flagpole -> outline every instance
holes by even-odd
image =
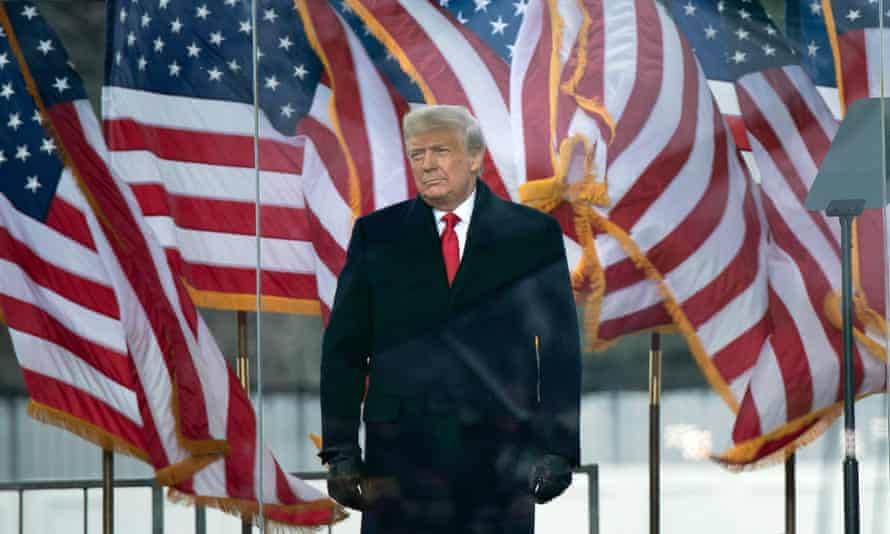
[[[249,365],[247,339],[247,312],[240,309],[237,313],[237,349],[236,372],[242,387],[249,395],[249,386],[250,382],[249,375]],[[249,519],[242,519],[242,534],[251,534],[252,530],[252,521]]]
[[[655,332],[650,335],[649,374],[649,391],[650,395],[649,418],[649,474],[650,492],[649,496],[650,510],[650,534],[658,534],[660,530],[660,404],[661,382],[661,359],[660,334]]]
[[[790,454],[785,462],[785,534],[796,534],[796,473],[795,454]]]
[[[103,499],[102,503],[103,515],[103,534],[113,534],[114,530],[113,501],[114,456],[112,451],[106,450],[102,450],[102,463]]]
[[[265,483],[264,477],[265,469],[263,386],[262,370],[263,366],[262,339],[262,252],[261,229],[261,190],[260,167],[259,126],[259,66],[257,0],[251,1],[252,78],[253,106],[253,139],[255,194],[255,226],[256,260],[255,294],[256,326],[257,387],[256,403],[259,462],[257,481],[258,526],[261,534],[266,532],[263,510]]]
[[[841,225],[842,275],[842,327],[843,349],[844,441],[844,460],[843,464],[844,486],[844,534],[859,534],[860,530],[859,511],[859,497],[858,464],[856,456],[854,389],[854,368],[852,356],[853,349],[852,262],[851,244],[852,238],[852,226],[854,217],[862,212],[862,200],[859,205],[851,207],[842,204],[834,208],[830,205],[826,213],[830,216],[838,216]]]

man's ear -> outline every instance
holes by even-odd
[[[470,169],[472,174],[477,175],[481,175],[481,171],[484,154],[484,150],[480,150],[470,155]]]

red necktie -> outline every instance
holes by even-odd
[[[458,238],[454,228],[457,223],[461,220],[455,213],[451,212],[444,215],[441,219],[447,224],[441,236],[441,247],[449,283],[451,287],[460,262]]]

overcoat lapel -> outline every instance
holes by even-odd
[[[463,256],[450,293],[451,308],[475,299],[487,288],[495,287],[493,277],[497,277],[497,270],[501,266],[491,265],[486,259],[486,251],[490,250],[505,231],[499,226],[504,223],[502,201],[493,194],[485,183],[479,180],[477,184],[475,203]]]
[[[431,208],[418,196],[414,199],[413,204],[405,220],[405,231],[407,239],[403,242],[411,244],[402,251],[401,266],[409,271],[408,276],[420,276],[430,284],[428,297],[436,304],[447,304],[449,289],[447,283],[446,273],[441,251],[440,240]]]

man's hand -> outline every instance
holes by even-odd
[[[364,508],[365,501],[362,489],[362,481],[363,463],[360,456],[356,454],[338,456],[330,461],[327,483],[328,492],[331,498],[346,507],[360,510]]]
[[[569,487],[572,478],[571,467],[567,459],[557,455],[547,454],[537,461],[532,468],[529,477],[529,486],[532,494],[538,504],[546,503],[563,493]]]

